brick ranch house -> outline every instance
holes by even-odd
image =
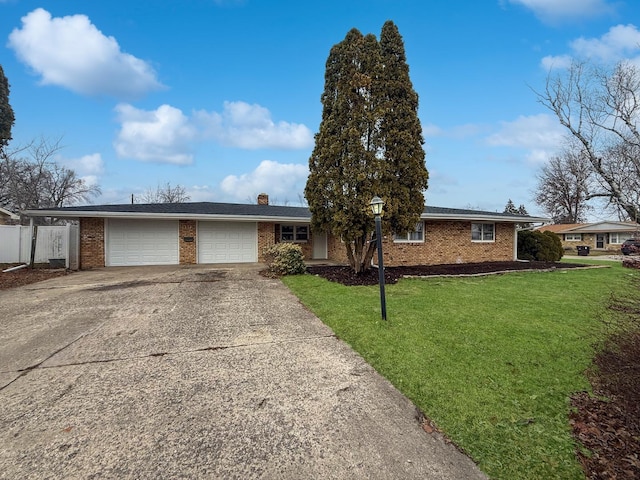
[[[619,253],[622,243],[629,238],[636,238],[640,237],[640,224],[632,222],[605,221],[594,223],[544,225],[538,229],[542,231],[551,231],[559,235],[563,246],[566,251],[576,251],[578,246],[588,246],[591,250],[611,251]]]
[[[278,242],[294,242],[300,244],[306,260],[324,260],[347,263],[345,248],[340,239],[325,233],[312,232],[310,228],[311,213],[307,208],[270,205],[266,194],[260,194],[257,204],[212,203],[136,204],[79,206],[25,211],[28,216],[72,219],[79,221],[80,269],[87,269],[114,266],[263,262],[266,248]],[[499,213],[426,206],[413,232],[385,237],[383,251],[386,266],[405,265],[510,261],[517,259],[517,224],[549,221],[545,218]]]

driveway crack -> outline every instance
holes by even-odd
[[[6,385],[0,388],[0,391],[7,387],[23,376],[36,369],[54,369],[75,366],[80,366],[98,364],[103,364],[142,359],[181,355],[192,353],[215,351],[231,349],[244,348],[257,345],[271,345],[303,342],[313,340],[331,338],[337,338],[335,334],[322,335],[275,341],[216,346],[210,346],[184,350],[157,352],[141,355],[103,359],[98,359],[54,365],[42,365],[48,360],[83,337],[96,330],[95,329],[80,336],[73,341],[57,350],[40,362],[32,366],[16,370],[20,375]],[[1,372],[4,373],[12,373],[10,372]]]
[[[20,369],[14,371],[19,374],[16,378],[4,385],[0,387],[0,392],[16,381],[29,373],[34,370],[39,368],[46,362],[58,354],[88,335],[89,335],[100,329],[104,325],[100,323],[97,327],[83,333],[70,342],[64,345],[58,349],[54,351],[45,358],[36,364]],[[5,373],[12,373],[10,372],[2,372]]]

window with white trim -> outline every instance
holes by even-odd
[[[303,243],[309,240],[309,225],[280,225],[280,240],[283,242],[296,242]]]
[[[424,222],[423,221],[417,223],[413,231],[407,232],[403,234],[394,234],[393,237],[395,243],[400,243],[413,242],[415,243],[420,242],[424,242]]]
[[[633,234],[626,232],[619,233],[615,232],[616,233],[610,233],[609,236],[609,244],[620,244],[624,243],[624,241],[630,238],[634,238]]]
[[[582,241],[582,234],[572,233],[566,233],[568,234],[564,234],[564,237],[565,241]]]
[[[471,240],[474,242],[495,242],[495,224],[491,223],[471,223]]]

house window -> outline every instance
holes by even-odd
[[[624,243],[624,241],[630,238],[634,238],[632,234],[628,233],[624,232],[626,233],[610,233],[609,236],[609,243],[612,244],[620,244]]]
[[[582,234],[565,234],[564,237],[565,241],[582,241]]]
[[[281,225],[280,230],[280,237],[281,241],[286,242],[299,242],[301,243],[309,241],[309,225]]]
[[[403,234],[394,234],[393,238],[395,243],[410,242],[424,242],[424,222],[418,222],[416,225],[414,230]]]
[[[471,238],[473,242],[495,242],[495,225],[492,223],[471,223]]]

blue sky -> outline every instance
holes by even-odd
[[[550,68],[563,68],[572,57],[608,63],[627,58],[640,64],[640,7],[636,0],[463,0],[444,2],[417,0],[344,0],[300,1],[270,0],[169,0],[54,1],[0,0],[0,62],[11,85],[10,102],[16,115],[12,146],[17,146],[38,138],[63,139],[57,161],[75,170],[82,177],[101,186],[102,193],[93,203],[129,203],[132,196],[167,182],[184,186],[193,201],[250,202],[262,191],[279,204],[299,205],[308,172],[308,161],[321,117],[325,62],[331,47],[342,40],[351,27],[378,36],[384,21],[393,19],[404,39],[411,79],[419,97],[430,186],[425,195],[427,205],[502,211],[509,197],[533,214],[541,213],[531,199],[537,170],[560,146],[564,132],[552,116],[537,100],[533,90],[542,90]]]

